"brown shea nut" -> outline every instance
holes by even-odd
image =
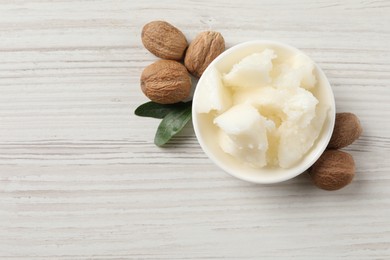
[[[351,155],[345,152],[336,150],[326,150],[310,169],[309,174],[314,184],[318,187],[325,190],[337,190],[342,188],[349,184],[352,180],[354,176],[355,172],[355,164],[353,159]]]
[[[189,74],[185,67],[181,63],[170,60],[159,60],[148,66],[143,71],[141,77],[141,87],[144,94],[151,100],[157,103],[164,104],[173,104],[184,100],[190,95],[191,83],[191,79]]]
[[[164,21],[155,21],[148,23],[143,27],[141,35],[142,41],[145,48],[158,57],[163,59],[176,60],[181,60],[188,45],[187,41],[183,33],[178,29],[172,25]]]
[[[353,143],[357,139],[359,138],[363,130],[361,126],[360,122],[356,115],[352,113],[337,113],[336,116],[335,124],[332,136],[328,145],[328,148],[333,149],[339,149],[347,146]]]
[[[203,73],[209,64],[219,55],[225,50],[225,43],[224,39],[220,33],[211,31],[206,31],[197,35],[197,36],[190,44],[187,50],[185,57],[184,63],[189,72],[195,76],[200,77]]]

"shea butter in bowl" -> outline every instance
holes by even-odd
[[[230,48],[219,56],[210,64],[201,77],[194,92],[192,113],[195,132],[202,149],[215,164],[231,175],[243,180],[255,183],[276,183],[290,179],[304,172],[320,157],[329,142],[335,122],[335,102],[331,87],[324,73],[311,59],[298,49],[280,42],[259,40],[243,43]]]

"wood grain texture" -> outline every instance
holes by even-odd
[[[283,259],[387,259],[390,255],[390,87],[390,2],[385,0],[312,1],[308,0],[290,1],[209,1],[53,0],[0,0],[0,259]],[[219,169],[202,153],[190,125],[164,149],[154,147],[153,139],[158,120],[134,117],[133,110],[147,100],[140,91],[139,78],[142,69],[156,59],[143,48],[140,38],[141,25],[156,19],[167,20],[183,30],[189,40],[200,31],[210,29],[220,31],[224,36],[228,47],[244,41],[256,39],[275,39],[291,44],[305,51],[324,69],[334,89],[338,110],[358,114],[364,129],[363,137],[346,149],[355,157],[357,171],[355,179],[351,185],[339,191],[327,192],[315,189],[305,174],[282,184],[259,186],[236,180]]]

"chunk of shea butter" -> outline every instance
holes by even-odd
[[[241,61],[234,65],[230,72],[224,75],[223,81],[227,86],[241,88],[245,88],[260,87],[265,85],[271,82],[270,72],[273,66],[272,61],[274,59],[277,57],[273,50],[269,49],[265,49],[262,53],[255,53],[248,56],[242,59]]]
[[[278,152],[278,156],[279,166],[283,168],[288,168],[296,164],[313,145],[320,133],[328,112],[328,108],[318,106],[316,110],[317,116],[313,118],[309,125],[302,127],[298,124],[291,121],[286,121],[281,124],[277,131],[280,137],[279,142]]]
[[[288,61],[277,66],[276,65],[275,71],[277,71],[278,76],[274,80],[274,85],[279,88],[294,88],[301,87],[307,89],[313,89],[316,83],[316,78],[313,72],[314,70],[314,64],[307,56],[302,54],[298,54],[293,57]]]
[[[318,100],[314,97],[312,93],[302,88],[297,88],[293,90],[290,90],[290,94],[283,104],[283,113],[287,116],[286,120],[291,122],[297,125],[302,128],[307,126],[316,115],[316,105],[318,104]]]
[[[253,166],[262,167],[266,165],[267,163],[266,153],[268,149],[267,131],[271,131],[275,129],[275,126],[273,122],[260,115],[257,109],[248,104],[241,104],[232,107],[228,110],[214,119],[214,123],[220,128],[219,141],[220,146],[223,151]]]
[[[314,64],[310,59],[310,58],[303,54],[297,54],[294,59],[293,68],[297,70],[300,77],[300,86],[306,89],[313,89],[317,81],[315,76],[313,72],[314,70]]]
[[[220,113],[226,110],[230,107],[232,102],[232,98],[230,93],[230,89],[225,87],[222,82],[222,76],[218,70],[214,67],[210,67],[208,71],[204,75],[202,80],[204,80],[202,88],[199,88],[199,96],[202,98],[199,98],[195,108],[198,113],[208,113],[213,110],[214,110]]]
[[[266,157],[266,152],[263,150],[246,147],[247,148],[243,148],[237,145],[237,143],[232,140],[232,138],[223,131],[219,129],[218,136],[218,141],[221,148],[225,153],[229,154],[243,162],[253,167],[263,167],[267,164]]]
[[[270,86],[260,88],[254,88],[244,89],[240,91],[236,91],[233,95],[233,104],[250,104],[259,110],[261,114],[274,122],[278,127],[281,121],[286,117],[283,112],[284,104],[286,103],[290,96],[288,91],[284,89],[277,89]]]
[[[271,86],[267,86],[262,88],[253,88],[243,89],[239,91],[235,91],[233,95],[233,104],[243,104],[245,103],[250,104],[256,107],[263,106],[276,106],[282,109],[284,104],[289,96],[288,92],[283,89],[277,89]]]

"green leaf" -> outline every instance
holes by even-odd
[[[191,102],[187,102],[181,109],[174,110],[167,114],[161,122],[157,130],[155,137],[154,142],[157,146],[161,146],[168,142],[172,137],[181,131],[191,118]]]
[[[177,111],[183,109],[184,106],[185,108],[187,103],[181,102],[173,104],[168,104],[166,105],[160,104],[150,101],[139,106],[135,111],[135,115],[143,117],[149,117],[161,119],[168,115],[169,113],[173,111]]]

